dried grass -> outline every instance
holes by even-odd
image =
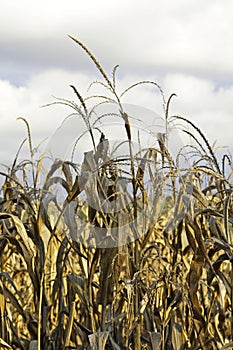
[[[129,116],[124,112],[120,99],[130,89],[146,82],[134,84],[118,96],[116,92],[116,66],[111,80],[89,50],[77,40],[71,37],[88,54],[105,80],[105,85],[113,97],[97,96],[105,102],[118,104],[129,147],[128,156],[123,159],[113,157],[109,150],[108,139],[102,132],[98,144],[92,127],[98,125],[98,120],[92,123],[85,101],[73,85],[71,86],[81,106],[61,98],[57,103],[62,103],[73,109],[83,118],[93,143],[93,150],[86,153],[80,170],[72,161],[55,160],[45,178],[42,186],[38,186],[38,178],[42,170],[42,159],[34,160],[30,129],[27,121],[23,119],[27,126],[31,161],[17,164],[18,154],[8,173],[1,173],[5,178],[0,205],[0,347],[4,349],[38,350],[43,349],[139,349],[174,349],[179,350],[192,349],[231,349],[233,342],[233,267],[233,218],[231,173],[226,177],[226,161],[232,169],[231,159],[227,154],[223,157],[221,170],[216,156],[207,139],[198,127],[184,117],[174,117],[177,121],[190,124],[197,133],[195,146],[189,145],[196,151],[191,168],[180,169],[167,148],[168,126],[170,121],[169,112],[170,97],[165,105],[166,134],[158,137],[158,148],[147,148],[134,155],[131,145],[131,128]],[[67,193],[63,203],[58,203],[54,194],[54,186],[60,186]],[[108,211],[106,205],[117,199],[121,205],[120,210]],[[123,223],[128,225],[128,241],[120,234]],[[91,224],[97,230],[91,236],[89,228]],[[148,175],[150,180],[150,189],[144,185]],[[107,234],[99,240],[98,229]],[[177,157],[182,157],[183,148]],[[86,174],[93,174],[87,180]],[[157,85],[164,99],[161,88]]]

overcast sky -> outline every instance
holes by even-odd
[[[153,80],[162,87],[166,100],[172,92],[178,95],[173,99],[170,112],[187,117],[199,126],[212,144],[217,140],[216,146],[227,146],[232,153],[233,147],[232,131],[233,124],[233,0],[161,0],[116,0],[69,0],[65,1],[45,0],[36,1],[28,0],[13,1],[9,0],[0,0],[0,121],[1,125],[0,152],[0,163],[11,163],[21,142],[26,135],[25,125],[17,117],[25,117],[31,125],[34,147],[45,137],[50,137],[63,120],[72,111],[62,106],[40,107],[54,101],[54,96],[76,100],[69,85],[74,84],[85,97],[90,82],[97,79],[102,79],[95,66],[81,48],[68,38],[68,34],[83,42],[95,55],[110,76],[112,69],[116,64],[120,65],[118,72],[118,83],[119,89],[141,80]],[[124,102],[145,107],[162,116],[162,99],[155,88],[141,87],[129,93]],[[60,145],[65,140],[60,136]]]

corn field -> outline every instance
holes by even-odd
[[[74,161],[83,135],[79,136],[69,159],[53,159],[48,169],[44,165],[45,153],[36,158],[29,124],[25,118],[20,118],[27,130],[28,159],[19,160],[22,143],[12,164],[0,173],[3,183],[1,190],[0,213],[0,349],[40,350],[87,349],[138,350],[143,349],[160,350],[224,350],[233,348],[233,187],[232,183],[233,167],[231,155],[225,154],[220,157],[215,151],[202,131],[186,117],[170,115],[169,107],[175,95],[171,95],[167,101],[159,85],[151,81],[141,81],[132,85],[121,93],[117,93],[116,66],[110,78],[93,54],[77,39],[70,37],[87,55],[97,68],[102,80],[93,82],[90,87],[100,86],[107,94],[93,94],[84,98],[75,86],[71,86],[76,102],[58,97],[52,104],[65,105],[84,125],[92,147],[82,154],[80,164]],[[124,109],[122,99],[128,92],[145,84],[152,86],[159,92],[164,108],[164,132],[156,133],[150,132],[155,142],[149,147],[141,147],[138,135],[138,150],[133,149],[134,136],[131,117]],[[120,155],[110,148],[109,136],[102,131],[102,125],[109,116],[120,123],[124,137],[125,153]],[[190,141],[173,154],[169,148],[169,132],[176,126]],[[115,106],[118,112],[100,116],[95,112],[100,105]],[[65,194],[62,200],[56,195],[57,191]]]

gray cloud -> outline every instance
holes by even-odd
[[[144,3],[140,1],[124,1],[110,2],[106,0],[96,1],[69,1],[69,4],[62,1],[56,1],[32,3],[28,0],[23,0],[19,3],[14,3],[2,1],[0,19],[2,35],[0,39],[2,67],[7,68],[7,62],[11,62],[11,68],[15,63],[27,76],[27,69],[30,71],[52,67],[60,67],[68,69],[91,69],[91,65],[84,53],[69,40],[66,35],[71,34],[85,43],[108,68],[116,64],[122,65],[124,69],[143,73],[160,71],[165,72],[182,72],[195,74],[202,76],[230,80],[233,76],[232,60],[233,48],[232,22],[233,18],[233,3],[229,1],[222,2],[216,1],[191,1],[187,2],[179,0],[175,2],[167,0],[161,2],[149,0]],[[8,75],[12,78],[9,70]]]
[[[25,87],[16,87],[7,82],[0,82],[0,100],[3,102],[0,104],[1,128],[2,134],[0,146],[2,150],[6,144],[9,148],[14,156],[19,143],[26,135],[26,130],[22,122],[15,120],[21,116],[27,118],[31,126],[34,143],[35,146],[44,139],[53,135],[53,134],[66,117],[74,111],[66,106],[57,105],[41,108],[42,104],[43,105],[58,101],[53,98],[53,95],[71,100],[77,100],[69,86],[71,84],[75,84],[85,98],[87,95],[87,88],[94,77],[89,77],[79,72],[70,72],[55,69],[49,70],[33,77]],[[233,100],[233,87],[223,87],[216,90],[214,82],[192,76],[176,74],[169,74],[160,82],[167,99],[171,93],[176,92],[178,96],[172,100],[170,111],[171,115],[183,115],[195,122],[205,132],[212,143],[217,139],[219,146],[233,146],[232,139],[232,119],[233,109],[231,101]],[[123,103],[127,103],[147,108],[161,117],[164,117],[163,110],[163,101],[158,89],[154,86],[144,86],[138,87],[126,94],[122,101]],[[127,76],[117,80],[119,91],[122,91],[136,81],[141,78],[137,76]],[[88,94],[94,94],[101,91],[97,86],[93,86]],[[135,117],[140,117],[145,123],[149,124],[151,120],[147,120],[147,116],[142,115]],[[81,129],[77,126],[77,134],[79,134]],[[79,123],[83,125],[83,122],[79,119]],[[107,93],[102,88],[102,93]],[[1,160],[6,161],[6,156]]]
[[[25,127],[15,118],[25,116],[31,124],[35,145],[55,131],[69,111],[63,107],[55,106],[44,109],[39,107],[54,100],[51,95],[72,99],[76,99],[68,85],[75,84],[84,95],[90,81],[102,78],[84,51],[66,36],[70,34],[82,41],[93,52],[109,73],[115,64],[120,64],[118,87],[122,89],[138,80],[147,79],[154,80],[161,85],[167,98],[174,91],[178,96],[172,103],[171,112],[185,115],[197,123],[206,133],[212,143],[216,138],[219,145],[229,145],[233,150],[233,143],[231,133],[232,126],[233,74],[232,60],[233,54],[233,3],[229,0],[222,2],[215,0],[202,1],[198,0],[157,1],[149,0],[142,2],[138,0],[100,1],[83,1],[71,0],[67,2],[54,0],[35,2],[28,0],[13,3],[6,0],[0,0],[0,28],[1,32],[0,43],[1,50],[0,65],[0,119],[1,125],[0,162],[11,161],[22,139],[26,136]],[[153,87],[140,87],[126,96],[124,101],[146,107],[161,115],[163,110],[161,97]],[[27,152],[26,145],[23,150]]]

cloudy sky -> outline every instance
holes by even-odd
[[[11,163],[21,142],[26,135],[25,125],[17,117],[25,117],[31,125],[34,147],[44,139],[51,140],[51,136],[71,110],[63,106],[40,107],[54,101],[54,96],[75,100],[70,84],[74,84],[85,97],[90,81],[102,78],[93,63],[81,48],[68,38],[68,34],[83,42],[95,55],[110,76],[112,69],[116,64],[120,65],[117,76],[119,89],[123,89],[131,84],[141,80],[152,80],[159,84],[163,90],[166,100],[172,92],[177,94],[171,105],[170,113],[187,117],[202,129],[209,141],[217,147],[226,146],[232,153],[233,147],[232,130],[233,126],[233,0],[175,0],[143,0],[81,0],[42,0],[38,1],[26,0],[15,1],[0,0],[0,133],[0,163]],[[163,111],[161,97],[155,87],[144,86],[136,89],[125,97],[123,102],[145,107],[160,115]],[[64,132],[72,134],[81,124],[80,120]],[[61,146],[65,139],[60,134],[57,141]],[[94,86],[91,91],[95,93]]]

